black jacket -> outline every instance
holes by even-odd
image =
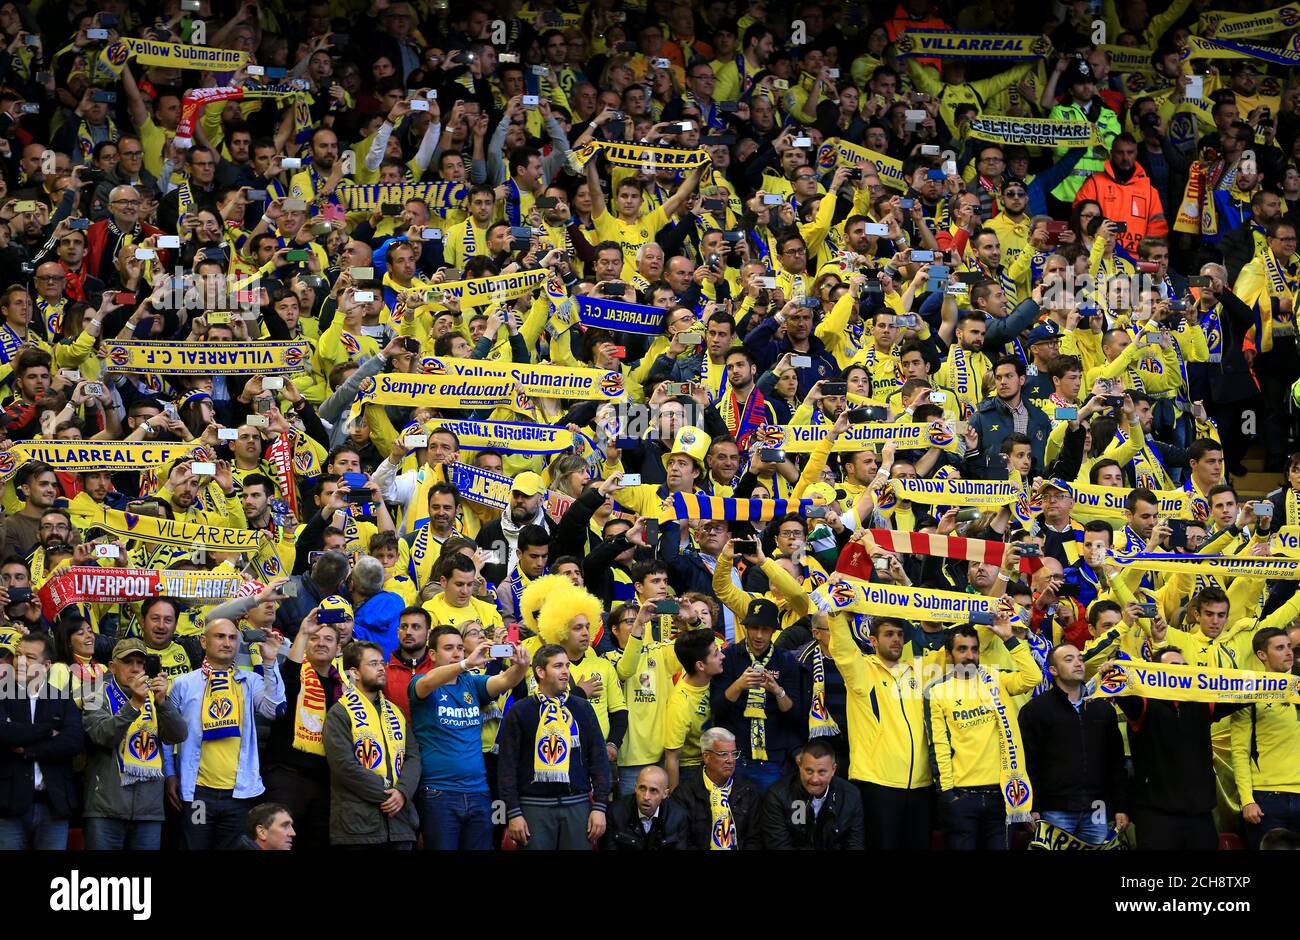
[[[778,674],[778,684],[792,700],[792,708],[782,713],[775,695],[768,693],[765,698],[766,749],[769,760],[779,765],[784,764],[793,752],[804,743],[809,702],[804,700],[801,668],[792,653],[781,649],[773,649],[766,668]],[[751,656],[744,642],[731,645],[723,654],[723,671],[711,680],[710,697],[713,724],[729,731],[735,736],[739,756],[750,758],[750,718],[745,717],[746,696],[743,692],[735,702],[726,699],[725,692],[751,664]]]
[[[1129,721],[1129,739],[1135,772],[1133,802],[1137,806],[1177,815],[1198,815],[1212,812],[1217,805],[1216,779],[1212,761],[1211,730],[1213,723],[1250,704],[1246,703],[1179,702],[1122,695],[1114,700]]]
[[[1078,712],[1061,689],[1054,684],[1049,690],[1033,698],[1020,710],[1019,721],[1027,768],[1033,791],[1035,809],[1042,811],[1081,812],[1091,809],[1095,800],[1104,800],[1108,817],[1127,810],[1123,744],[1113,703],[1101,700],[1086,700]]]
[[[1208,376],[1212,402],[1221,405],[1240,401],[1252,397],[1259,392],[1259,387],[1242,350],[1242,341],[1246,333],[1254,324],[1254,315],[1246,304],[1229,291],[1225,291],[1221,298],[1220,311],[1220,322],[1223,334],[1221,363],[1208,363]],[[1198,309],[1196,316],[1203,316]]]
[[[55,817],[67,818],[77,810],[80,795],[71,761],[85,750],[85,739],[80,710],[70,696],[63,695],[47,683],[40,691],[33,719],[30,699],[25,695],[0,698],[0,817],[18,816],[27,812],[35,800],[35,765],[39,763],[51,810]]]
[[[648,833],[643,828],[640,821],[635,794],[617,799],[610,807],[607,816],[607,829],[601,845],[609,850],[651,851],[662,850],[683,850],[690,847],[689,819],[685,810],[670,799],[665,799],[660,805]]]
[[[704,850],[709,849],[712,820],[709,794],[702,776],[693,776],[682,782],[672,794],[671,799],[685,811],[689,821],[689,848]],[[752,784],[734,777],[729,800],[738,850],[761,849],[760,796]]]
[[[787,775],[771,787],[763,799],[761,821],[764,850],[844,850],[863,849],[865,844],[864,814],[861,797],[855,785],[838,776],[832,777],[826,800],[819,813],[814,813],[811,800],[796,771]]]

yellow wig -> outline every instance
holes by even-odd
[[[564,585],[573,586],[567,575],[551,574],[534,579],[525,588],[520,598],[520,609],[525,627],[534,634],[538,632],[538,614],[550,592],[556,588]]]
[[[594,638],[602,626],[603,606],[599,600],[584,589],[573,585],[565,578],[565,584],[556,587],[548,593],[538,619],[537,632],[544,643],[563,644],[567,638],[571,622],[579,616],[585,614],[588,620],[590,632]]]

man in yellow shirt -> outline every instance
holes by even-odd
[[[495,212],[496,197],[494,188],[484,185],[476,185],[470,189],[468,197],[469,215],[465,220],[449,227],[446,232],[443,245],[446,263],[459,271],[464,269],[466,261],[471,257],[490,254],[487,233]]]
[[[493,630],[504,626],[496,606],[473,596],[478,575],[477,568],[468,556],[458,552],[440,558],[434,572],[442,586],[443,590],[424,603],[423,608],[430,613],[435,625],[457,626],[471,620],[480,621],[490,635]]]
[[[1246,827],[1248,848],[1257,849],[1264,833],[1276,828],[1300,829],[1300,726],[1293,704],[1285,702],[1258,702],[1230,716],[1231,758]],[[1257,631],[1253,640],[1253,655],[1268,673],[1291,675],[1294,655],[1287,633],[1277,627]]]
[[[675,640],[673,647],[674,656],[684,669],[684,673],[668,697],[664,733],[664,764],[668,777],[669,791],[675,790],[681,781],[698,776],[702,771],[703,757],[699,740],[711,717],[710,700],[710,685],[712,677],[721,674],[723,667],[722,649],[711,629],[698,629],[684,632]]]
[[[624,253],[624,271],[626,277],[636,270],[636,255],[641,246],[654,240],[656,234],[667,224],[696,189],[703,173],[702,166],[688,172],[683,182],[663,204],[647,214],[643,214],[644,193],[642,185],[633,178],[627,178],[618,183],[615,194],[615,213],[608,212],[605,197],[601,189],[595,159],[587,164],[588,187],[592,201],[592,221],[600,241],[612,240],[619,243]]]
[[[953,666],[949,674],[926,689],[927,713],[933,752],[940,779],[940,811],[947,849],[1007,849],[1007,813],[1001,783],[1004,750],[1015,748],[1020,754],[1022,777],[1029,779],[1023,764],[1023,749],[1003,740],[997,708],[1001,703],[1014,736],[1018,739],[1017,710],[1012,697],[1032,690],[1041,680],[1042,674],[1028,647],[1013,634],[1009,615],[999,610],[991,630],[1003,642],[1016,668],[1015,672],[980,667],[980,636],[974,625],[962,624],[949,628],[946,647]]]

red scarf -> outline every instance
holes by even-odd
[[[84,262],[81,271],[75,271],[60,260],[60,265],[64,272],[66,277],[64,292],[68,299],[75,302],[88,303],[85,292],[85,280],[86,276]]]

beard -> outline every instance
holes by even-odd
[[[524,505],[512,507],[510,511],[510,517],[512,522],[516,525],[523,525],[529,522],[534,517],[535,512],[530,510]]]

